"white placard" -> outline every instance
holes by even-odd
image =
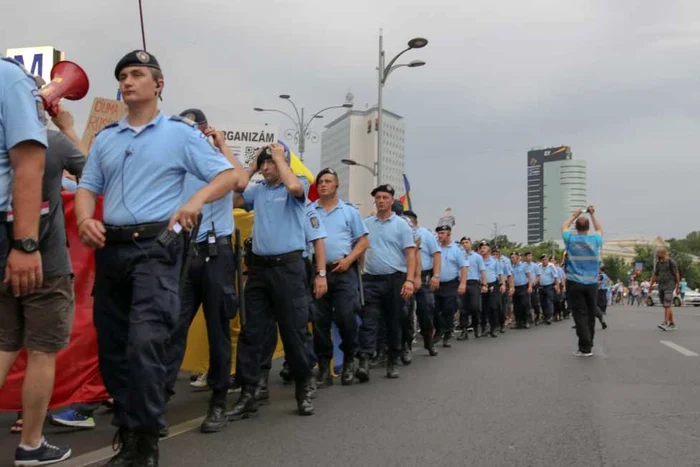
[[[50,83],[50,71],[54,64],[65,59],[63,52],[50,46],[44,46],[40,47],[10,48],[6,49],[6,56],[14,59],[22,63],[26,69],[33,75],[40,75],[46,83]]]

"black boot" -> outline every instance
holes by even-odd
[[[269,379],[270,369],[264,369],[260,381],[256,387],[254,395],[256,402],[260,405],[269,405]]]
[[[348,356],[348,358],[344,358],[341,379],[341,384],[344,386],[352,385],[354,381],[355,376],[354,363],[354,356]]]
[[[137,452],[136,457],[133,463],[133,467],[157,467],[159,464],[159,445],[158,447],[159,437],[158,433],[137,433]]]
[[[381,350],[377,352],[375,356],[370,359],[370,368],[376,368],[382,366],[386,363],[386,358],[387,358],[385,350]]]
[[[398,362],[393,358],[389,358],[387,361],[387,377],[391,379],[395,379],[399,378],[399,372],[397,368]]]
[[[291,371],[286,360],[283,362],[283,366],[279,374],[285,384],[288,384],[292,382],[292,376]]]
[[[296,382],[296,386],[295,393],[299,415],[304,416],[314,415],[314,408],[312,398],[312,393],[315,388],[313,377],[311,377],[305,380]]]
[[[411,364],[412,360],[412,350],[410,342],[409,344],[404,344],[404,348],[402,352],[401,359],[401,360],[404,365],[408,365]]]
[[[463,328],[460,333],[460,334],[457,338],[458,341],[468,340],[469,338],[468,332],[466,328]]]
[[[238,400],[234,405],[227,413],[229,421],[239,420],[257,416],[258,412],[258,404],[255,398],[255,386],[244,385],[241,390],[241,393]]]
[[[364,354],[359,356],[359,363],[358,368],[355,375],[361,384],[370,380],[370,373],[369,358]]]
[[[451,333],[447,332],[443,334],[443,347],[446,348],[451,348],[452,346],[450,342],[451,338]]]
[[[134,433],[125,428],[120,428],[115,434],[113,442],[113,448],[120,451],[105,465],[111,467],[130,467],[133,465],[137,452],[137,437]]]
[[[316,378],[317,382],[317,386],[319,389],[333,385],[333,377],[330,370],[330,360],[323,358],[319,359],[318,366],[319,370]]]
[[[214,433],[223,430],[228,424],[228,418],[226,414],[226,402],[227,390],[213,392],[210,402],[207,414],[201,426],[202,433]]]
[[[430,356],[436,356],[439,354],[438,353],[435,348],[433,339],[432,338],[432,331],[431,333],[424,335],[424,348],[428,351]]]

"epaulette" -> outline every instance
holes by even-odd
[[[34,76],[30,73],[29,72],[22,63],[10,57],[4,57],[0,59],[7,62],[8,62],[20,68],[26,75],[34,80]]]
[[[95,132],[95,137],[105,130],[111,128],[113,128],[119,125],[119,121],[117,121],[107,125],[96,133]]]
[[[179,122],[184,123],[192,127],[193,127],[197,124],[191,120],[185,118],[178,115],[172,115],[169,120],[175,121]]]

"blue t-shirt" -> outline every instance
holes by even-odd
[[[356,242],[362,237],[368,234],[368,230],[363,221],[357,208],[338,199],[338,204],[332,209],[328,211],[316,202],[312,203],[311,206],[320,219],[328,234],[324,241],[326,252],[326,262],[330,264],[339,261],[350,254]]]
[[[546,265],[548,266],[540,265],[538,266],[540,270],[540,285],[545,286],[553,285],[558,278],[558,274],[556,268],[551,264]]]
[[[434,265],[433,260],[433,254],[442,252],[433,233],[424,227],[420,227],[416,230],[421,239],[421,267],[423,271],[432,270]]]
[[[483,258],[480,254],[473,252],[464,252],[468,262],[468,273],[467,280],[476,280],[481,282],[481,273],[486,270]]]
[[[364,272],[371,275],[386,275],[398,272],[407,272],[407,266],[405,252],[406,248],[415,248],[415,242],[411,228],[408,223],[395,214],[385,220],[381,220],[376,216],[369,217],[365,222],[369,232],[369,238],[370,244],[365,257]]]
[[[530,278],[530,272],[529,268],[527,264],[522,262],[517,265],[512,266],[514,282],[514,286],[519,286],[528,285]]]
[[[598,277],[600,258],[600,250],[603,244],[603,240],[601,234],[584,235],[567,232],[563,232],[563,238],[567,254],[566,268],[567,280],[586,285],[595,285],[598,281]]]
[[[498,259],[491,255],[488,259],[484,259],[484,264],[486,269],[487,277],[487,282],[490,284],[499,280],[499,276],[503,275],[502,264]]]
[[[448,282],[460,278],[461,269],[467,267],[467,259],[461,246],[457,243],[454,242],[446,246],[441,246],[441,263],[440,282]]]

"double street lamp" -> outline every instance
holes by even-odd
[[[287,138],[293,138],[298,145],[299,158],[303,161],[303,157],[305,150],[306,139],[309,138],[314,142],[318,140],[318,135],[309,132],[309,128],[315,119],[323,118],[322,113],[329,110],[343,108],[350,109],[354,105],[350,102],[344,103],[346,104],[327,107],[318,111],[306,121],[305,116],[305,107],[300,110],[288,94],[283,94],[278,97],[287,101],[293,106],[296,118],[288,113],[278,109],[271,109],[255,107],[253,110],[257,112],[273,112],[280,113],[288,117],[292,122],[294,126],[293,130],[284,133]]]
[[[383,32],[380,28],[379,41],[378,85],[378,105],[377,146],[376,173],[377,184],[382,184],[381,169],[382,148],[383,140],[383,88],[389,75],[395,70],[402,67],[414,68],[424,66],[426,63],[420,60],[415,60],[408,63],[400,64],[395,64],[398,58],[406,52],[413,49],[419,49],[425,47],[428,43],[427,39],[419,37],[411,39],[407,44],[407,48],[402,51],[398,54],[387,64],[385,62],[385,52],[383,48]]]

